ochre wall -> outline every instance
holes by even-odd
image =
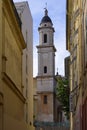
[[[4,0],[1,0],[0,3],[0,130],[22,130],[27,130],[27,126],[24,119],[24,109],[25,99],[22,92],[22,51],[24,47],[25,49],[25,44],[21,31],[17,22],[17,19],[15,15],[14,8],[13,8],[14,6],[12,2],[8,0],[2,1]]]

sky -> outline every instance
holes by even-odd
[[[57,71],[57,67],[58,68],[58,72],[60,75],[64,75],[64,58],[68,56],[69,56],[69,52],[67,51],[66,50],[66,0],[27,0],[31,11],[32,16],[33,20],[33,73],[34,77],[37,76],[38,70],[37,71],[38,65],[38,59],[37,50],[36,46],[39,45],[39,35],[38,28],[40,24],[42,17],[43,19],[44,13],[44,9],[46,6],[48,11],[48,15],[51,19],[53,24],[54,30],[55,28],[54,39],[54,44],[57,50],[55,58],[55,75]],[[26,1],[26,0],[14,0],[12,1],[17,2]]]

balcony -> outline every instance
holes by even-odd
[[[80,9],[79,8],[73,13],[71,23],[71,31],[73,29],[74,23],[76,19],[79,15],[80,13]]]
[[[70,93],[70,112],[75,112],[76,107],[78,99],[79,93],[79,88],[77,84],[76,86]]]
[[[34,121],[33,125],[38,128],[42,128],[50,130],[51,129],[52,130],[56,129],[54,130],[62,130],[60,129],[65,130],[65,129],[68,130],[70,129],[70,123],[68,122],[58,122],[60,123],[56,122],[44,122],[38,121]]]
[[[71,44],[75,38],[75,37],[78,33],[79,28],[77,28],[73,33],[72,35],[71,33],[70,42]]]

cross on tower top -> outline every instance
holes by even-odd
[[[49,15],[48,14],[47,5],[47,3],[45,3],[46,7],[44,8],[45,10],[45,16]]]
[[[45,4],[46,6],[46,10],[47,8],[47,2]]]

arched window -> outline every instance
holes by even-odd
[[[47,66],[44,66],[44,73],[47,73]]]
[[[44,34],[44,43],[47,43],[47,34]]]

